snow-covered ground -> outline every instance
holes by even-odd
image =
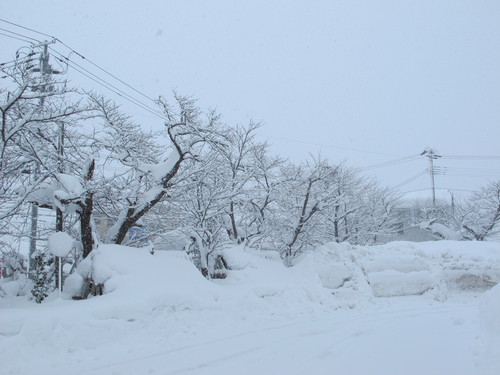
[[[227,250],[226,257],[232,269],[225,280],[208,281],[202,277],[182,252],[171,251],[150,253],[147,249],[136,249],[117,246],[101,246],[92,266],[96,275],[105,281],[106,295],[83,301],[72,301],[66,293],[61,300],[55,294],[42,304],[37,305],[22,298],[0,298],[0,374],[7,374],[253,374],[500,374],[500,285],[492,287],[500,281],[500,245],[496,243],[442,241],[422,243],[397,242],[371,247],[358,247],[345,244],[329,244],[303,255],[292,268],[286,268],[272,257],[239,248]],[[79,281],[74,277],[67,285],[67,292]]]

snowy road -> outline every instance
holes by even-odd
[[[403,302],[403,306],[382,308],[372,311],[338,311],[317,320],[296,322],[268,327],[247,327],[246,331],[230,334],[221,334],[221,328],[211,327],[187,344],[166,342],[168,349],[162,350],[155,345],[155,338],[151,337],[147,356],[132,352],[125,356],[121,353],[110,351],[105,359],[90,366],[83,366],[79,374],[95,375],[100,374],[237,374],[385,374],[452,374],[456,375],[483,374],[476,366],[479,360],[477,356],[480,340],[477,336],[477,304],[447,303],[420,307]],[[235,332],[236,326],[227,326],[227,332]]]

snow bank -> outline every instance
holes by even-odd
[[[424,294],[432,290],[436,299],[442,299],[451,293],[463,291],[485,291],[500,282],[500,247],[497,243],[483,242],[433,241],[416,243],[412,242],[395,242],[377,246],[354,246],[347,244],[330,243],[305,253],[297,262],[297,266],[307,268],[308,272],[317,274],[323,287],[336,290],[350,288],[356,291],[359,297],[361,290],[375,297],[386,297]]]
[[[148,313],[156,308],[201,308],[201,305],[214,303],[215,297],[214,285],[203,278],[184,252],[175,251],[150,253],[146,248],[134,248],[116,245],[102,245],[79,265],[76,276],[72,276],[65,288],[66,298],[70,299],[72,294],[80,288],[84,278],[91,276],[95,282],[104,284],[103,307],[102,316],[110,315],[115,317],[120,316],[129,318]]]
[[[331,243],[326,245],[305,253],[296,262],[296,268],[303,268],[304,273],[316,273],[322,286],[329,289],[337,289],[353,278],[354,272],[352,269],[352,260],[345,254],[350,250],[350,245],[346,244],[339,245],[335,243]]]
[[[282,261],[276,261],[275,256],[265,251],[258,255],[253,251],[247,251],[242,245],[223,250],[223,255],[230,269],[226,280],[216,282],[222,288],[220,297],[227,306],[232,306],[233,314],[241,315],[243,306],[244,315],[251,314],[263,314],[267,316],[271,315],[275,317],[306,316],[310,313],[335,309],[339,307],[338,302],[333,298],[330,290],[326,289],[318,279],[318,275],[310,272],[304,267],[294,267],[288,268],[284,266]]]
[[[434,234],[436,238],[441,239],[458,241],[462,240],[461,234],[456,232],[450,228],[442,224],[435,222],[435,219],[430,221],[423,222],[419,224],[419,228],[427,230]]]
[[[489,291],[485,293],[481,301],[479,308],[480,324],[482,331],[484,351],[480,357],[480,364],[482,367],[482,374],[489,375],[497,375],[500,371],[500,284],[498,284]]]
[[[484,330],[492,334],[496,335],[500,337],[500,284],[498,284],[484,295],[480,308],[481,324]]]
[[[369,284],[370,284],[373,290],[373,294],[377,297],[387,297],[413,295],[420,295],[433,288],[434,286],[434,281],[430,273],[426,271],[408,272],[400,272],[392,269],[384,271],[372,273],[367,276]]]
[[[331,243],[302,255],[294,267],[287,268],[269,252],[261,254],[239,247],[224,250],[224,257],[231,268],[226,279],[209,281],[203,277],[182,251],[158,251],[152,254],[147,250],[113,245],[101,245],[66,282],[62,300],[55,294],[39,305],[23,299],[2,303],[0,315],[0,351],[3,357],[2,373],[34,374],[50,371],[53,375],[73,373],[104,374],[164,373],[167,362],[169,372],[193,373],[282,373],[284,363],[291,374],[331,373],[331,369],[352,370],[353,359],[359,358],[360,373],[370,373],[369,364],[375,360],[379,369],[398,360],[398,370],[377,373],[403,373],[410,368],[404,355],[411,355],[412,364],[426,364],[421,368],[432,369],[438,361],[445,367],[438,373],[458,373],[448,368],[462,368],[447,359],[467,355],[467,363],[474,365],[469,348],[479,336],[475,295],[462,292],[472,290],[481,294],[485,288],[457,283],[457,275],[450,276],[451,271],[464,275],[489,275],[491,282],[498,282],[496,271],[500,270],[498,244],[449,242],[416,243],[402,242],[370,247]],[[499,286],[487,293],[481,308],[481,327],[493,337],[490,342],[499,347]],[[105,286],[103,296],[81,301],[71,301],[71,291],[80,288],[84,277],[90,274]],[[437,304],[431,291],[441,288],[470,298],[464,301]],[[496,351],[484,361],[496,375],[500,366],[493,360],[500,357]],[[302,358],[302,368],[289,363],[296,358]],[[420,297],[385,298],[423,293]],[[262,364],[259,371],[253,371],[249,364]],[[19,361],[20,350],[31,361]],[[345,366],[338,367],[338,359],[345,358]],[[226,371],[211,371],[220,364]],[[433,325],[427,324],[429,316],[434,316]],[[275,367],[269,367],[266,361],[274,361]],[[397,315],[391,306],[400,306]],[[406,373],[433,373],[417,370]],[[261,352],[271,344],[273,350]],[[292,336],[288,327],[296,327]],[[458,355],[454,350],[460,342]]]

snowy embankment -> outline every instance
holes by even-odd
[[[500,281],[500,247],[498,243],[483,243],[443,241],[423,243],[391,243],[383,246],[359,247],[342,244],[329,244],[303,255],[292,268],[284,268],[280,262],[237,248],[227,250],[226,257],[231,269],[226,280],[206,281],[181,251],[157,252],[152,256],[147,250],[103,245],[89,266],[105,285],[105,295],[83,301],[71,301],[68,294],[78,281],[76,276],[68,284],[62,299],[54,295],[41,306],[22,299],[0,299],[0,374],[254,374],[331,374],[333,370],[346,374],[500,374],[500,285],[489,289]]]

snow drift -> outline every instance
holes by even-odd
[[[498,350],[500,346],[499,287],[489,288],[500,281],[500,253],[497,243],[443,241],[424,243],[392,243],[380,246],[366,247],[330,243],[302,255],[293,267],[287,268],[269,252],[257,252],[240,246],[225,250],[224,254],[230,269],[225,280],[205,280],[182,251],[156,251],[153,255],[146,249],[129,248],[116,245],[102,245],[68,280],[61,300],[56,294],[40,305],[18,298],[0,298],[0,345],[2,373],[11,374],[110,374],[162,373],[199,374],[259,373],[330,374],[333,367],[344,373],[419,374],[423,373],[494,374],[499,373]],[[81,301],[70,300],[79,280],[90,273],[105,286],[103,296]],[[21,351],[31,361],[19,361]]]

